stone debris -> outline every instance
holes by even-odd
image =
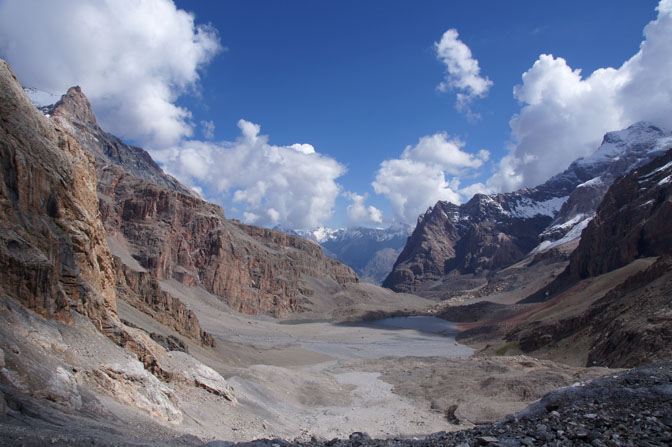
[[[608,376],[578,387],[566,387],[550,393],[522,412],[508,417],[499,422],[456,432],[441,432],[430,435],[423,439],[371,439],[364,433],[354,433],[347,439],[333,439],[329,441],[289,442],[277,440],[258,440],[235,446],[264,447],[272,445],[306,447],[414,447],[455,446],[464,447],[487,446],[499,447],[566,446],[616,447],[643,446],[663,446],[672,444],[672,369],[672,360],[632,369],[619,375]]]

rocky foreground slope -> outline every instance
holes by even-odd
[[[640,122],[622,131],[607,133],[600,148],[590,157],[573,162],[568,169],[539,186],[509,193],[490,195],[477,194],[468,202],[459,206],[446,202],[439,202],[420,217],[416,228],[383,285],[397,291],[413,292],[431,296],[433,288],[439,292],[433,294],[439,297],[452,291],[483,286],[488,282],[488,277],[528,256],[540,255],[562,245],[579,239],[581,232],[590,221],[612,182],[629,171],[645,164],[672,146],[672,134],[651,124]]]
[[[672,362],[668,361],[649,365],[613,375],[588,383],[580,383],[550,393],[524,411],[506,418],[498,423],[479,426],[471,430],[435,433],[422,439],[372,439],[365,433],[353,433],[348,439],[318,440],[307,442],[289,442],[281,440],[263,440],[235,445],[242,447],[283,447],[287,446],[308,447],[424,447],[453,446],[457,447],[476,446],[520,447],[543,446],[665,446],[672,442]],[[213,442],[211,446],[224,445]]]

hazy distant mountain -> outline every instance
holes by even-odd
[[[396,223],[386,229],[358,227],[346,229],[334,229],[322,227],[312,230],[296,230],[292,232],[319,243],[323,248],[326,255],[338,260],[354,269],[363,281],[380,284],[389,273],[412,231],[412,227],[406,224]]]

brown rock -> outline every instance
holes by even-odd
[[[114,257],[117,280],[118,297],[126,301],[143,312],[151,316],[157,321],[175,330],[179,333],[201,342],[204,346],[215,346],[215,341],[212,335],[202,330],[196,315],[179,300],[162,290],[157,280],[148,272],[135,271],[121,261],[118,257]]]
[[[350,268],[324,256],[320,246],[310,241],[278,231],[245,225],[227,220],[219,207],[192,196],[152,184],[127,174],[118,166],[108,166],[99,171],[99,192],[102,216],[109,234],[123,236],[134,258],[158,279],[175,279],[188,286],[201,286],[211,293],[220,297],[236,310],[247,313],[280,315],[303,310],[303,304],[314,292],[305,278],[312,277],[323,278],[342,284],[358,282],[358,278]]]
[[[113,266],[105,240],[105,231],[100,221],[96,191],[97,181],[92,157],[68,130],[39,113],[29,101],[7,63],[0,60],[0,164],[3,168],[0,172],[0,286],[3,292],[17,299],[29,308],[45,316],[69,321],[72,309],[86,314],[100,330],[116,316]]]
[[[672,167],[663,168],[672,160],[672,151],[668,151],[665,155],[619,179],[611,186],[598,209],[596,216],[584,231],[581,242],[570,258],[568,273],[573,277],[582,278],[599,275],[623,266],[638,258],[662,255],[672,250],[672,232],[669,227],[672,220],[672,181],[669,180],[672,175]]]

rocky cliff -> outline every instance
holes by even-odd
[[[648,123],[640,122],[622,131],[606,133],[601,145],[592,156],[574,161],[568,169],[535,188],[528,188],[511,193],[491,195],[476,195],[467,203],[459,206],[441,201],[419,217],[417,227],[383,285],[398,291],[412,291],[423,294],[432,288],[460,288],[465,281],[465,275],[470,275],[472,285],[484,285],[487,281],[486,277],[521,260],[526,256],[550,251],[579,239],[582,231],[592,219],[608,188],[615,179],[632,170],[645,164],[672,146],[672,133]]]
[[[106,234],[100,219],[96,189],[97,184],[93,158],[66,129],[39,113],[26,97],[19,83],[6,62],[0,60],[0,161],[2,168],[0,176],[0,292],[17,299],[30,309],[44,316],[70,322],[73,311],[85,314],[100,329],[110,325],[115,316],[114,272],[110,254],[105,241]]]
[[[578,247],[571,255],[568,271],[571,276],[579,278],[599,275],[623,266],[640,257],[659,256],[672,251],[672,232],[669,227],[672,220],[672,150],[647,165],[630,173],[617,181],[611,186],[597,210],[596,215],[584,231]]]
[[[117,241],[127,253],[119,253],[121,261],[128,262],[131,270],[145,270],[157,281],[174,279],[189,287],[199,286],[219,297],[237,311],[253,314],[269,314],[280,316],[310,308],[312,295],[319,293],[312,278],[340,285],[358,282],[358,277],[350,268],[324,256],[319,244],[278,231],[249,226],[226,219],[222,209],[197,197],[157,167],[146,152],[129,146],[101,130],[96,121],[88,101],[79,88],[72,88],[50,111],[56,117],[68,122],[82,144],[96,157],[100,211],[109,237]],[[183,320],[184,314],[176,313],[174,319],[183,323],[182,333],[196,333],[190,321]],[[141,297],[130,301],[136,304],[148,301],[141,290],[134,290],[135,295]]]
[[[141,148],[128,145],[115,136],[104,131],[99,126],[90,103],[79,86],[75,86],[69,89],[58,102],[50,106],[43,107],[42,110],[45,114],[64,119],[60,123],[66,124],[81,143],[95,158],[97,167],[112,164],[118,165],[132,175],[158,185],[166,187],[189,195],[193,195],[192,191],[181,184],[174,178],[168,175],[158,166],[147,152]]]
[[[631,172],[613,183],[607,192],[594,217],[584,230],[578,246],[571,255],[569,264],[563,273],[554,281],[543,289],[526,298],[523,302],[533,302],[546,300],[563,291],[581,279],[597,276],[626,265],[638,258],[660,256],[672,251],[672,234],[669,230],[669,223],[672,218],[672,149],[668,151],[648,164]]]
[[[305,282],[306,277],[321,277],[339,284],[357,282],[357,276],[347,267],[323,256],[321,248],[315,243],[277,231],[244,225],[227,220],[219,207],[190,196],[137,179],[113,165],[101,171],[99,190],[102,214],[109,236],[122,239],[135,260],[157,279],[174,279],[188,286],[200,286],[223,300],[234,309],[245,313],[282,315],[303,310],[315,292]]]
[[[383,285],[396,291],[417,292],[442,280],[451,273],[485,275],[490,271],[499,269],[518,261],[538,244],[538,236],[551,222],[554,216],[569,195],[566,189],[554,190],[529,189],[513,193],[493,195],[476,194],[468,203],[459,206],[446,202],[439,202],[419,217],[417,226]]]
[[[177,329],[207,345],[212,345],[212,338],[201,330],[193,312],[161,292],[158,285],[117,265],[108,247],[99,205],[94,157],[80,143],[69,120],[59,114],[47,118],[31,104],[7,63],[0,59],[0,309],[0,426],[9,421],[19,421],[29,427],[50,421],[93,424],[109,423],[118,427],[127,427],[131,418],[150,425],[159,421],[177,425],[183,418],[183,412],[192,395],[235,403],[233,392],[220,374],[183,352],[169,354],[143,330],[126,326],[118,319],[116,295],[117,283],[144,291],[156,319],[170,326],[180,316],[192,325],[184,326],[180,320]],[[79,119],[91,121],[91,115],[77,114]]]

